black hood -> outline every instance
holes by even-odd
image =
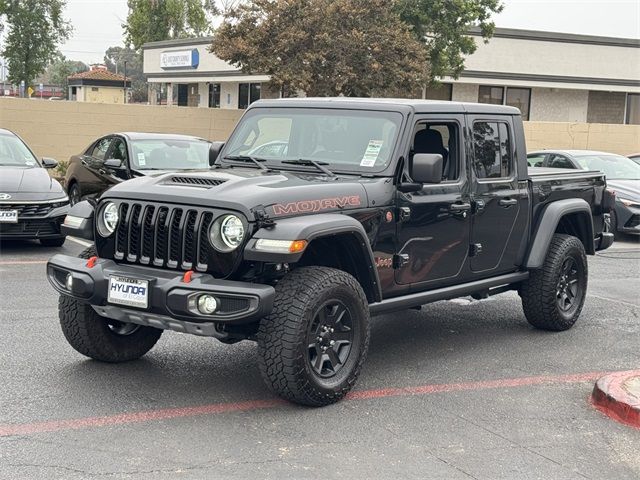
[[[610,179],[612,180],[607,179],[607,185],[608,189],[614,191],[616,194],[616,196],[628,198],[628,199],[640,202],[640,181],[638,180]]]
[[[15,201],[44,201],[58,199],[66,196],[62,187],[56,180],[51,178],[47,170],[43,168],[37,167],[26,168],[24,167],[10,167],[0,166],[0,194],[8,194],[11,198],[4,200],[8,202]]]
[[[390,178],[365,178],[357,176],[340,175],[333,177],[312,172],[282,171],[264,172],[258,169],[244,168],[233,168],[150,175],[124,182],[108,190],[102,198],[117,198],[218,208],[239,211],[252,220],[253,210],[263,208],[266,214],[273,218],[356,209],[369,206],[370,196],[380,207],[384,192],[390,191]]]

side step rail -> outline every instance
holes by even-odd
[[[529,272],[516,272],[513,273],[452,286],[386,299],[369,305],[371,316],[374,316],[400,310],[408,309],[436,301],[452,299],[488,290],[495,287],[505,286],[515,284],[526,280],[529,276]],[[500,289],[501,293],[505,289]]]

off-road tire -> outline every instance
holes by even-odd
[[[301,267],[288,274],[277,284],[273,312],[261,320],[258,335],[259,368],[265,381],[276,394],[292,402],[310,406],[323,406],[337,402],[349,392],[357,380],[368,349],[370,334],[368,301],[358,281],[348,273],[327,267]],[[343,365],[332,378],[321,378],[310,365],[307,336],[320,308],[328,302],[338,299],[347,308],[353,323],[353,340],[348,356]]]
[[[140,326],[131,333],[126,335],[117,334],[109,326],[109,321],[96,313],[90,305],[65,295],[59,295],[59,318],[63,333],[69,344],[79,353],[96,360],[113,363],[118,363],[138,359],[147,353],[156,343],[164,330],[144,326]],[[91,246],[80,253],[79,258],[89,258],[96,255],[95,247]]]
[[[56,238],[40,239],[40,242],[43,246],[48,247],[60,247],[65,243],[66,239],[66,237],[61,237],[63,238]]]
[[[554,234],[551,241],[543,266],[539,269],[531,270],[529,279],[523,282],[519,290],[525,315],[529,323],[536,328],[553,331],[563,331],[572,327],[578,319],[585,301],[588,281],[588,269],[586,256],[583,244],[579,239],[573,236],[562,234]],[[564,262],[571,257],[574,261],[577,268],[577,275],[579,292],[574,306],[566,312],[559,307],[557,290]]]

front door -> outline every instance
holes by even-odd
[[[397,284],[411,284],[416,290],[439,286],[457,280],[466,263],[469,244],[471,206],[464,157],[463,125],[465,118],[461,115],[430,115],[418,117],[414,128],[411,150],[408,154],[409,164],[405,176],[409,182],[411,175],[410,162],[414,153],[434,153],[443,155],[444,167],[442,183],[426,185],[418,192],[407,194],[398,192],[398,239],[395,276]]]
[[[513,124],[510,116],[499,117],[484,117],[477,116],[468,118],[471,131],[472,147],[471,173],[473,177],[473,187],[472,202],[473,210],[471,232],[470,259],[469,263],[471,271],[477,274],[483,272],[494,274],[514,270],[522,237],[526,232],[528,216],[528,192],[526,180],[518,180]]]

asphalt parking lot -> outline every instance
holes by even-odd
[[[156,347],[140,361],[118,365],[102,364],[83,358],[67,345],[57,324],[57,298],[44,275],[45,260],[55,252],[77,254],[85,247],[70,240],[60,249],[42,247],[36,242],[0,244],[0,479],[172,478],[470,478],[637,479],[640,475],[640,430],[615,423],[588,404],[594,380],[602,373],[640,368],[640,244],[629,239],[590,259],[589,296],[578,324],[568,332],[553,334],[534,330],[525,321],[517,294],[509,293],[483,301],[459,300],[434,304],[418,310],[375,318],[369,356],[355,391],[344,402],[318,410],[283,403],[266,389],[257,371],[255,345],[245,342],[235,345],[166,332]]]

